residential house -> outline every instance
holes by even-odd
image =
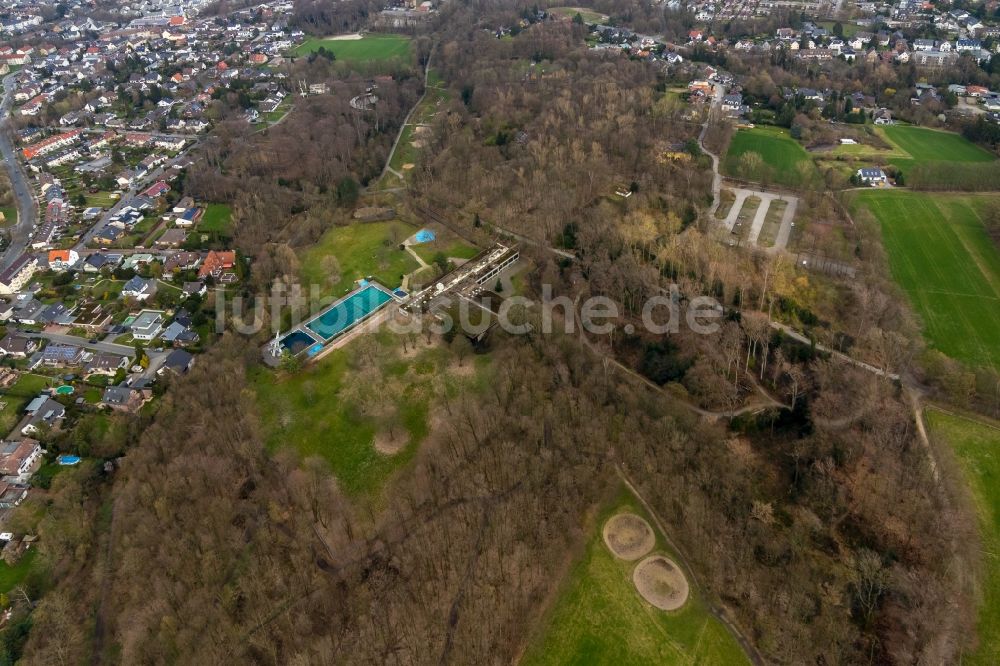
[[[138,389],[125,386],[112,386],[105,389],[102,396],[101,404],[115,410],[131,412],[135,412],[139,410],[148,398],[152,397],[149,389]]]
[[[158,374],[168,371],[177,374],[184,374],[194,365],[194,357],[191,353],[181,349],[175,349],[166,358],[163,365],[158,372]]]
[[[25,358],[36,351],[39,345],[36,339],[9,333],[0,341],[0,354],[14,358]]]
[[[887,184],[888,182],[888,178],[881,168],[873,167],[869,168],[860,168],[856,173],[857,178],[861,182],[875,187]]]
[[[231,272],[235,268],[236,260],[236,255],[235,251],[210,251],[206,257],[204,262],[199,270],[198,277],[201,279],[211,276],[216,279],[221,279],[224,273]]]
[[[164,320],[162,311],[142,310],[130,326],[135,340],[150,341],[157,337],[163,329],[163,322]]]
[[[124,298],[132,298],[140,302],[144,302],[154,295],[157,291],[156,281],[152,279],[147,279],[136,276],[127,281],[123,288],[120,295]]]
[[[21,254],[14,262],[0,273],[0,294],[11,294],[21,291],[28,283],[34,274],[37,268],[38,262],[35,256],[27,254]]]
[[[35,471],[40,464],[43,452],[39,442],[31,438],[25,438],[21,440],[0,443],[0,474],[5,476],[26,477]]]
[[[84,373],[86,376],[95,375],[114,376],[121,369],[128,369],[130,361],[129,357],[106,352],[96,352],[88,363],[84,366]]]
[[[46,394],[42,394],[31,401],[25,410],[31,418],[21,429],[21,434],[28,435],[36,433],[43,427],[55,427],[65,415],[65,408]]]

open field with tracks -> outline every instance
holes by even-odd
[[[880,225],[892,275],[907,293],[914,308],[923,320],[926,339],[931,346],[961,361],[1000,368],[1000,252],[986,234],[983,218],[989,206],[1000,205],[1000,195],[934,195],[902,191],[873,191],[860,192],[852,201],[852,206],[856,211],[864,208],[870,211]]]

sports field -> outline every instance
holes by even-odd
[[[748,130],[739,130],[734,134],[728,151],[723,161],[722,170],[725,175],[756,182],[771,183],[793,187],[802,187],[818,177],[818,173],[810,157],[803,147],[790,137],[787,130],[774,127],[758,127]]]
[[[407,36],[387,34],[370,34],[357,39],[309,38],[294,50],[294,56],[304,56],[317,51],[322,47],[333,53],[337,60],[356,63],[397,59],[409,59],[411,51],[411,39]]]
[[[749,664],[740,647],[719,621],[711,615],[693,587],[684,608],[670,612],[657,610],[639,596],[631,577],[636,563],[616,559],[606,547],[601,535],[601,527],[610,515],[625,512],[635,513],[648,520],[647,516],[630,496],[623,493],[619,500],[599,517],[580,560],[574,564],[552,609],[546,614],[539,632],[528,647],[522,663],[528,666],[556,664]],[[656,552],[669,553],[661,535],[657,534]]]
[[[984,577],[978,586],[983,595],[977,626],[979,645],[974,652],[963,656],[962,663],[972,665],[1000,664],[1000,430],[929,408],[925,413],[930,436],[952,448],[963,466],[978,513],[985,569]]]
[[[961,361],[1000,368],[1000,252],[987,236],[982,218],[989,206],[1000,205],[1000,196],[933,195],[912,192],[872,190],[859,193],[851,205],[868,207],[880,224],[892,275],[907,293],[914,308],[923,320],[926,338],[931,346]]]
[[[330,294],[340,297],[350,291],[355,280],[370,276],[387,287],[394,288],[400,285],[402,276],[416,270],[419,266],[415,259],[406,252],[399,249],[399,245],[417,230],[411,225],[397,221],[358,223],[343,227],[336,227],[325,233],[315,245],[311,246],[301,254],[300,275],[305,291],[314,284],[319,286],[323,294]]]

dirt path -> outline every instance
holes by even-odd
[[[427,59],[424,70],[423,92],[407,114],[402,123],[388,155],[386,161],[385,165],[379,177],[371,182],[376,183],[380,182],[387,172],[390,172],[401,180],[405,177],[400,173],[390,167],[393,158],[407,125],[409,124],[411,118],[426,96],[428,87],[429,68],[434,51],[433,46]]]

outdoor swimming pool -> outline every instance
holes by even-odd
[[[306,324],[306,328],[321,336],[325,340],[331,340],[377,311],[392,299],[391,295],[374,284],[370,283],[336,303],[312,320]]]
[[[305,348],[316,342],[315,339],[303,331],[299,330],[295,330],[290,333],[281,340],[280,345],[291,353],[296,354]]]

